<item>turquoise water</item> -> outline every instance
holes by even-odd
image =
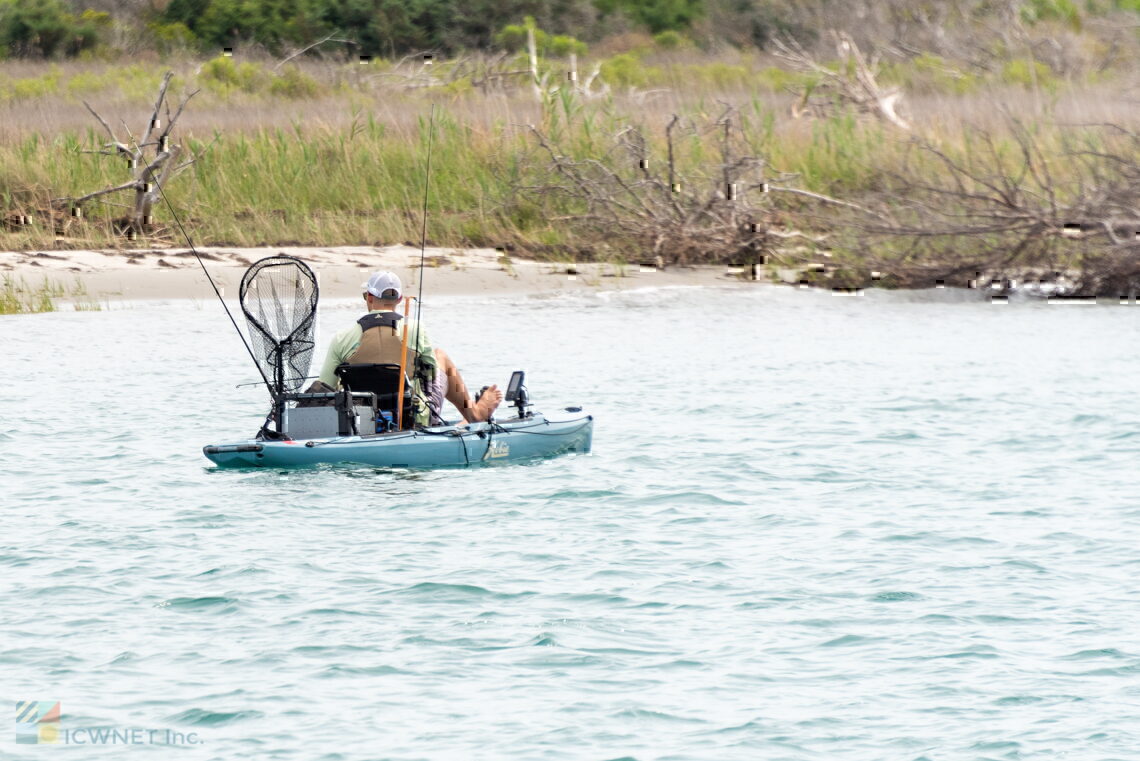
[[[71,748],[58,751],[16,744],[11,729],[0,734],[0,757],[15,759],[128,757],[124,749],[92,746],[94,728],[160,730],[157,744],[137,744],[129,758],[264,759],[1140,759],[1140,432],[1137,425],[1140,325],[1132,307],[978,303],[951,291],[847,297],[778,288],[713,288],[530,298],[432,299],[424,317],[473,385],[504,381],[523,366],[537,407],[582,403],[598,416],[593,454],[519,466],[427,472],[335,468],[292,472],[217,472],[200,454],[201,445],[253,433],[263,414],[263,391],[233,386],[257,377],[218,305],[206,302],[141,303],[108,311],[0,319],[4,394],[0,398],[0,683],[8,700],[60,701]],[[322,337],[355,318],[355,301],[322,308]]]

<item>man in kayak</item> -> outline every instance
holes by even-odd
[[[402,316],[396,310],[402,297],[402,283],[393,272],[375,272],[362,287],[368,313],[354,324],[333,336],[318,381],[331,388],[338,388],[340,381],[334,371],[340,364],[383,363],[399,363],[403,334]],[[477,402],[473,401],[457,368],[448,354],[441,349],[432,347],[424,328],[410,321],[407,326],[409,363],[407,373],[413,380],[413,395],[420,398],[422,412],[415,422],[421,425],[441,423],[440,413],[444,399],[452,403],[468,423],[488,420],[504,396],[495,384],[487,388]],[[418,355],[422,368],[422,379],[410,362]]]

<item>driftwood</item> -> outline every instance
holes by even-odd
[[[842,32],[832,32],[841,64],[835,71],[817,62],[799,43],[792,39],[773,39],[774,53],[799,71],[816,75],[820,82],[814,87],[804,87],[798,102],[793,105],[793,116],[799,117],[812,110],[819,111],[826,110],[836,101],[876,115],[894,126],[907,131],[911,129],[910,124],[897,113],[902,94],[898,88],[884,88],[876,80],[877,59],[868,60],[849,35]],[[817,94],[829,96],[827,104],[811,97]]]
[[[172,115],[166,98],[168,87],[174,73],[168,72],[163,78],[149,121],[139,140],[126,128],[127,140],[121,140],[106,120],[85,101],[84,105],[105,130],[111,139],[100,150],[83,152],[112,156],[124,161],[133,173],[132,180],[77,196],[53,199],[53,206],[60,208],[70,207],[72,216],[79,217],[85,204],[108,195],[124,191],[133,191],[134,199],[127,216],[117,222],[120,231],[129,236],[152,229],[153,208],[167,182],[193,164],[199,157],[193,155],[183,161],[184,148],[173,140],[172,131],[186,105],[197,91],[187,95]],[[165,110],[165,127],[161,117]]]

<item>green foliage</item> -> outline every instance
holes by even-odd
[[[527,46],[527,28],[534,29],[536,53],[541,56],[549,56],[559,58],[565,58],[572,54],[583,56],[589,51],[587,45],[573,37],[564,35],[550,35],[536,27],[533,17],[527,17],[522,25],[514,24],[505,26],[494,38],[496,46],[509,52],[525,51]]]
[[[248,62],[236,63],[232,57],[222,55],[206,62],[202,66],[199,75],[199,82],[205,87],[223,96],[228,95],[237,90],[252,93],[265,88],[268,78],[260,65]]]
[[[187,25],[181,22],[164,23],[152,22],[147,26],[159,51],[166,53],[176,50],[193,48],[197,42],[197,38]]]
[[[314,97],[318,94],[320,87],[316,80],[302,72],[298,67],[290,65],[281,69],[279,74],[272,79],[269,86],[270,94],[294,99]]]
[[[79,14],[81,23],[89,24],[96,28],[101,29],[110,27],[112,23],[112,18],[110,13],[88,9]]]
[[[434,49],[452,52],[463,49],[491,47],[496,31],[534,8],[531,0],[423,0],[408,3],[403,0],[172,0],[157,20],[162,24],[180,23],[186,26],[203,47],[215,49],[244,41],[259,43],[274,53],[309,43],[335,31],[350,37],[360,45],[359,52],[376,56],[395,56],[409,51]],[[582,51],[573,36],[549,41],[565,53]],[[572,9],[546,9],[551,20],[572,15]]]
[[[285,46],[314,40],[332,30],[324,16],[331,10],[330,6],[351,5],[351,2],[331,3],[326,0],[172,0],[152,26],[156,34],[166,38],[173,43],[198,39],[204,47],[232,46],[235,42],[246,41],[258,43],[275,52],[282,50]],[[174,26],[180,24],[191,33],[188,38]]]
[[[560,0],[556,3],[533,0],[225,0],[99,0],[99,7],[115,8],[111,13],[82,9],[85,0],[0,0],[0,56],[42,56],[105,55],[112,38],[133,52],[141,40],[163,54],[196,46],[211,56],[224,46],[252,42],[279,56],[331,34],[354,39],[365,54],[395,58],[412,51],[433,49],[447,53],[498,46],[511,50],[523,49],[526,28],[517,21],[532,13],[543,56],[585,55],[584,43],[615,34],[652,32],[657,50],[677,50],[691,46],[690,37],[704,43],[726,42],[734,46],[768,48],[773,37],[789,36],[811,48],[826,29],[843,26],[845,7],[839,0]],[[1085,20],[1121,12],[1140,13],[1140,0],[1018,0],[1012,3],[972,0],[953,4],[953,12],[931,15],[935,1],[873,0],[853,31],[874,46],[919,31],[933,18],[940,17],[938,33],[960,40],[973,28],[986,31],[977,43],[992,48],[998,46],[991,33],[1008,21],[1002,9],[1012,5],[1019,15],[1013,23],[1086,29],[1083,38],[1104,41],[1110,24],[1084,24]],[[910,43],[924,46],[928,28]]]
[[[595,7],[605,15],[620,13],[643,25],[655,34],[668,30],[680,30],[688,28],[693,22],[704,15],[704,3],[700,0],[594,0]]]
[[[1027,88],[1037,88],[1052,92],[1057,90],[1059,83],[1051,69],[1044,63],[1023,58],[1015,58],[1006,63],[1000,74],[1000,81],[1006,84],[1018,85]]]
[[[78,17],[69,11],[68,5],[60,0],[0,0],[0,47],[9,54],[48,57],[63,55],[75,55],[82,51],[92,49],[99,41],[100,32],[107,27],[110,21],[108,14],[88,10]]]
[[[292,99],[310,98],[319,95],[322,85],[295,65],[287,65],[277,72],[269,71],[259,64],[251,62],[237,63],[232,57],[221,55],[203,64],[198,75],[198,81],[205,88],[223,97],[229,97],[236,93],[265,94]]]
[[[1020,14],[1023,21],[1029,24],[1034,24],[1046,21],[1057,21],[1076,29],[1080,28],[1082,20],[1081,14],[1073,0],[1027,0],[1020,5]]]
[[[768,66],[756,73],[755,82],[762,87],[774,93],[785,92],[794,92],[814,88],[818,83],[817,75],[790,71],[776,67]]]
[[[666,30],[654,35],[654,43],[659,49],[670,51],[692,47],[692,42],[684,35],[674,30]]]
[[[56,94],[59,90],[61,73],[54,63],[48,72],[40,76],[15,79],[0,83],[0,101],[31,99]]]
[[[600,64],[600,74],[602,79],[613,87],[641,88],[663,81],[664,75],[660,68],[645,65],[639,57],[631,53],[623,53],[611,57]]]
[[[588,48],[586,44],[571,36],[563,35],[554,35],[549,39],[548,55],[555,57],[564,58],[568,57],[572,54],[583,56],[588,52]]]
[[[96,69],[78,71],[70,76],[64,83],[61,79],[57,89],[66,91],[74,99],[89,97],[94,93],[107,90],[115,90],[125,98],[152,98],[163,73],[153,67],[142,64],[107,67],[100,71]],[[177,87],[179,79],[176,77],[173,84]]]
[[[882,83],[900,86],[909,93],[961,95],[976,91],[981,82],[977,75],[962,70],[940,57],[929,53],[924,53],[910,60],[884,65],[879,78]]]
[[[752,82],[754,77],[748,66],[715,61],[704,64],[699,64],[685,67],[679,71],[681,81],[694,81],[705,87],[719,89],[730,89],[742,87]]]

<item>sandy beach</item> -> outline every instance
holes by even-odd
[[[743,283],[741,272],[723,267],[672,268],[664,269],[635,265],[553,263],[514,259],[495,249],[464,249],[428,248],[425,254],[425,287],[433,294],[473,295],[507,293],[525,294],[574,290],[617,290],[646,287],[720,285]],[[134,300],[156,298],[209,298],[214,295],[200,265],[188,248],[161,249],[0,252],[0,276],[14,277],[32,288],[46,281],[68,290],[82,286],[90,297],[99,300]],[[280,253],[301,258],[318,274],[322,296],[335,298],[359,295],[361,282],[373,271],[384,269],[395,271],[404,281],[407,289],[418,288],[420,249],[401,245],[385,247],[334,247],[199,248],[205,265],[226,296],[233,296],[246,268],[258,259]]]

